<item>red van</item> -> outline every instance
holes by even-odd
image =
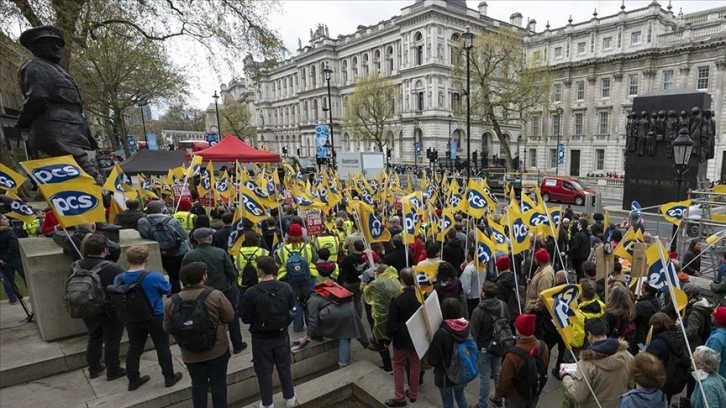
[[[587,187],[583,187],[576,179],[568,177],[551,176],[547,176],[543,178],[540,186],[540,190],[543,200],[547,202],[551,201],[555,201],[567,203],[573,203],[579,206],[583,205],[585,201],[585,196],[589,194],[594,195],[598,194],[595,190]]]

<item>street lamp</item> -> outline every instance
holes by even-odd
[[[331,164],[332,154],[332,145],[329,140],[326,140],[325,144],[323,146],[325,150],[325,154],[327,161],[328,166],[329,168]]]
[[[556,144],[556,176],[558,175],[559,161],[560,138],[561,130],[562,126],[562,122],[561,118],[564,111],[564,109],[560,106],[556,107],[556,112],[558,120],[558,124],[556,138],[557,143]]]
[[[332,161],[332,165],[333,169],[336,169],[336,156],[334,146],[333,126],[332,113],[331,87],[330,84],[331,78],[333,71],[326,62],[326,65],[323,71],[325,79],[327,83],[328,104],[327,108],[329,119],[329,126],[330,148]]]
[[[218,95],[216,90],[215,89],[213,96],[212,96],[215,102],[215,110],[216,114],[217,124],[218,133],[220,141],[221,141],[222,136],[221,135],[221,123],[219,118],[218,101],[218,100],[220,96]],[[240,137],[242,136],[240,135],[236,135]]]
[[[680,200],[681,187],[683,180],[683,176],[688,170],[688,165],[694,143],[691,139],[687,128],[684,125],[679,131],[677,138],[672,142],[674,155],[674,168],[676,171],[676,201]]]
[[[146,139],[147,132],[146,130],[145,123],[144,106],[148,105],[146,104],[148,103],[142,103],[138,105],[140,108],[141,113],[142,125],[144,136],[145,141]]]
[[[467,149],[467,181],[469,180],[471,173],[471,157],[470,144],[471,122],[470,99],[470,52],[473,46],[474,35],[471,31],[469,26],[466,27],[466,32],[462,34],[464,42],[464,48],[466,51],[466,56],[467,60],[466,65],[466,78],[467,82],[466,86],[467,100],[467,108],[466,117],[467,127],[466,131]]]

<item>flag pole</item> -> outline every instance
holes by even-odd
[[[519,289],[518,277],[518,273],[516,267],[516,262],[514,262],[514,247],[513,242],[516,242],[514,238],[512,228],[512,224],[509,216],[507,213],[507,218],[509,226],[508,231],[509,238],[512,251],[512,254],[510,258],[512,264],[514,276],[515,284],[515,292],[519,313],[522,314],[522,307]]]
[[[677,324],[680,326],[691,360],[692,366],[694,371],[698,370],[695,363],[693,355],[691,352],[691,347],[686,333],[684,324],[678,310],[678,304],[674,289],[673,288],[674,282],[671,281],[671,277],[667,270],[667,261],[661,245],[660,238],[656,236],[660,260],[663,266],[663,272],[666,276],[667,284],[676,313],[681,324]],[[702,380],[694,376],[698,383],[705,407],[709,408],[704,388],[703,387]]]
[[[188,184],[188,182],[190,175],[190,170],[194,170],[193,169],[194,156],[193,156],[189,167],[186,171],[185,173],[184,182],[182,187],[180,196],[175,205],[174,213],[176,213],[180,204],[181,198]]]

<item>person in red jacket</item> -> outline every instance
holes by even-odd
[[[41,227],[41,234],[45,235],[49,235],[53,233],[57,228],[59,223],[55,215],[50,207],[45,209],[45,213]]]

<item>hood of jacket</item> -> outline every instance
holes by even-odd
[[[463,318],[457,319],[450,319],[443,321],[442,328],[454,338],[457,342],[461,342],[465,341],[468,337],[470,332],[469,322]]]
[[[497,285],[501,285],[508,288],[515,288],[515,277],[511,270],[506,271],[500,271],[498,276],[494,281]]]
[[[329,260],[325,261],[318,261],[316,264],[316,268],[319,272],[323,273],[327,273],[328,275],[334,271],[336,267],[336,264],[332,261]]]
[[[707,298],[701,298],[692,303],[692,307],[695,309],[700,309],[701,312],[705,312],[707,316],[710,316],[711,311],[712,307],[711,303],[709,302]]]
[[[604,307],[601,301],[594,299],[583,305],[586,302],[581,302],[579,309],[581,312],[591,314],[596,314],[598,315],[604,313]]]
[[[658,334],[656,337],[664,340],[671,347],[672,351],[677,351],[684,350],[686,345],[681,330],[675,330],[673,331],[668,331]]]
[[[660,389],[634,389],[623,395],[623,398],[629,399],[627,407],[660,407],[664,406],[667,400],[665,395]]]
[[[581,352],[581,359],[591,361],[597,367],[605,371],[614,371],[619,370],[629,362],[625,355],[629,346],[627,342],[609,338],[604,340],[598,341],[592,344],[590,348]]]
[[[489,299],[482,299],[478,305],[488,310],[495,310],[500,308],[501,306],[500,300],[497,298],[493,298]]]
[[[463,243],[459,238],[455,238],[446,242],[445,245],[451,247],[457,248],[461,248],[463,247]]]

